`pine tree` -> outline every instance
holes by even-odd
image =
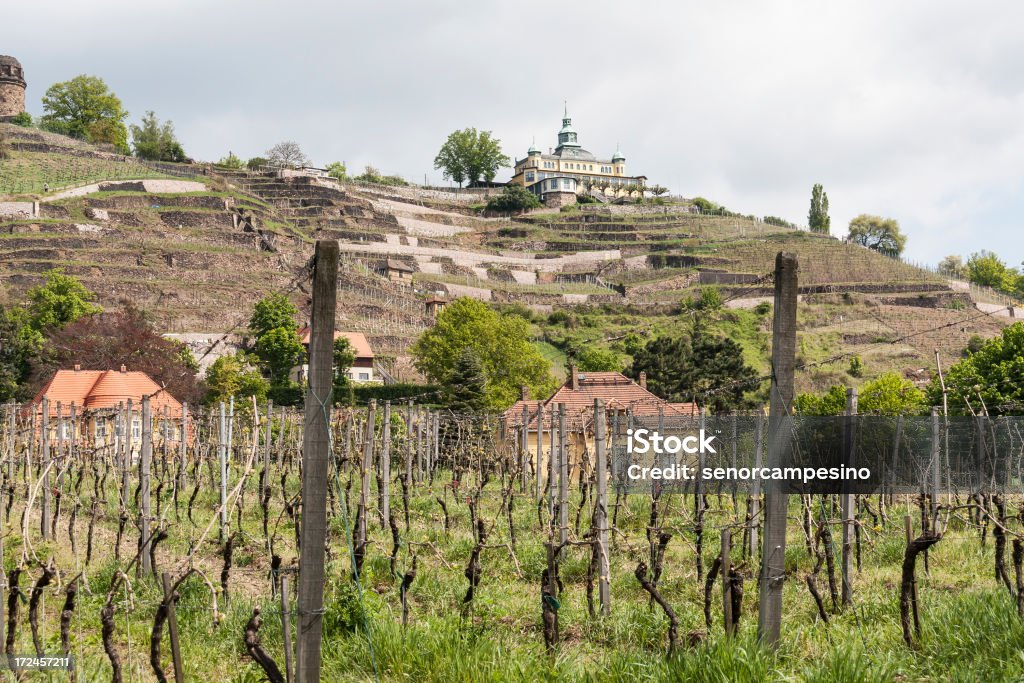
[[[454,366],[446,388],[446,402],[450,410],[455,413],[470,413],[481,412],[486,409],[485,378],[481,360],[471,347],[465,347],[459,355]]]
[[[830,231],[830,218],[828,212],[829,206],[827,193],[824,193],[822,184],[815,184],[812,189],[812,194],[808,219],[809,228],[812,232],[828,234]]]

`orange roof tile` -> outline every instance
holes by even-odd
[[[72,403],[80,409],[94,410],[115,407],[130,400],[140,406],[143,396],[151,396],[151,407],[154,415],[163,414],[165,406],[171,416],[180,417],[182,413],[182,404],[142,371],[119,371],[59,370],[37,394],[31,404],[37,405],[44,396],[48,399],[49,413],[56,416],[56,405],[59,401],[66,411]]]
[[[590,423],[594,400],[600,398],[609,410],[630,410],[636,417],[649,417],[658,415],[660,410],[670,416],[694,416],[699,412],[695,403],[671,403],[657,396],[619,372],[579,372],[578,377],[578,389],[571,388],[571,377],[549,398],[543,404],[547,410],[561,403],[565,403],[567,422],[570,428],[578,430]],[[521,425],[523,401],[519,401],[503,413],[508,428]],[[530,426],[536,426],[536,401],[525,401],[530,407]]]
[[[374,358],[374,353],[364,333],[350,332],[334,331],[334,339],[336,340],[343,337],[347,339],[355,352],[357,358]],[[306,326],[298,328],[298,334],[302,344],[308,346],[310,342],[310,328]]]

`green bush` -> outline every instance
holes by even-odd
[[[353,391],[356,404],[365,405],[371,400],[396,402],[411,399],[424,398],[430,402],[437,397],[439,389],[437,385],[423,384],[397,383],[392,385],[376,384],[353,385]]]
[[[522,186],[512,184],[505,187],[502,193],[489,199],[486,206],[488,211],[504,213],[517,213],[542,206],[540,200],[532,193]]]
[[[33,117],[27,112],[21,112],[10,119],[10,122],[15,125],[23,127],[32,127],[33,123]]]
[[[772,308],[772,304],[766,301],[758,303],[753,309],[753,312],[757,315],[762,316],[766,315],[771,312]]]
[[[304,391],[302,386],[296,382],[286,382],[272,385],[268,393],[268,397],[273,400],[275,405],[284,406],[296,406],[301,405],[304,401]]]

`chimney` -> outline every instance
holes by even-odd
[[[81,369],[81,368],[80,364],[75,364],[74,366],[74,370],[75,372],[79,372]]]
[[[530,395],[529,388],[526,384],[520,386],[520,400],[526,401],[530,400]]]
[[[647,388],[647,378],[646,371],[640,371],[638,383],[640,387],[646,390]]]
[[[579,391],[579,377],[577,367],[574,365],[570,365],[570,388],[575,391]]]
[[[125,365],[123,363],[120,367],[120,372],[122,373],[126,373],[127,369]]]

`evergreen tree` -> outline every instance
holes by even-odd
[[[487,407],[487,401],[485,389],[486,380],[480,358],[472,348],[467,346],[461,352],[456,361],[445,390],[447,404],[450,410],[455,413],[472,413],[483,412]]]
[[[744,395],[746,391],[753,388],[752,380],[756,377],[756,371],[744,362],[741,347],[731,339],[715,337],[707,333],[698,321],[694,326],[689,337],[660,337],[651,341],[635,357],[629,373],[635,380],[641,371],[646,372],[648,388],[653,393],[672,402],[693,401],[718,414],[750,406]]]
[[[808,219],[809,229],[813,232],[827,234],[830,232],[830,228],[829,205],[827,193],[824,193],[822,184],[815,184],[812,189],[812,194]]]

